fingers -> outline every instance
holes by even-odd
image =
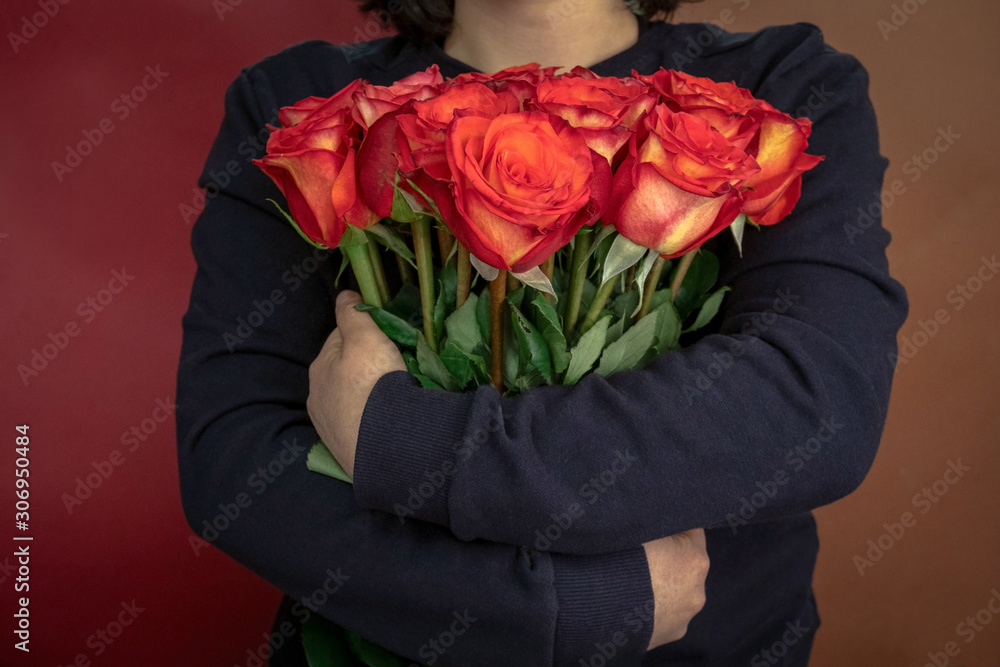
[[[355,310],[355,306],[363,302],[359,293],[348,290],[342,290],[338,295],[336,302],[336,317],[337,327],[346,341],[370,332],[373,328],[377,330],[377,326],[367,313]]]

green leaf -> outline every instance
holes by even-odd
[[[606,348],[602,354],[596,373],[606,376],[618,371],[631,369],[637,365],[647,352],[656,342],[659,320],[659,315],[651,312],[632,327],[617,340]]]
[[[419,290],[417,286],[407,281],[401,286],[395,297],[384,305],[384,309],[402,319],[422,331],[422,309]]]
[[[638,263],[648,253],[648,249],[631,241],[620,233],[615,237],[611,247],[604,261],[601,284],[606,283]]]
[[[431,349],[422,336],[417,340],[417,353],[416,357],[420,370],[420,374],[425,376],[438,385],[450,392],[457,392],[460,388],[456,380],[449,372],[437,354]]]
[[[402,190],[397,183],[394,187],[393,201],[390,216],[392,220],[402,223],[411,223],[417,221],[423,214],[416,212],[410,202],[412,196]]]
[[[535,325],[547,343],[552,364],[552,369],[555,374],[561,374],[567,369],[569,362],[569,354],[566,341],[559,318],[554,308],[543,295],[540,294],[530,301],[535,313]]]
[[[416,269],[415,256],[413,252],[402,238],[396,231],[385,225],[379,223],[367,227],[365,231],[371,235],[380,243],[403,258],[412,266]]]
[[[675,349],[678,345],[682,327],[681,319],[673,305],[668,299],[663,302],[660,306],[650,311],[647,317],[654,313],[658,313],[660,318],[655,351],[658,354],[671,349]]]
[[[519,310],[511,304],[513,330],[517,340],[521,374],[529,374],[532,368],[540,373],[548,384],[552,384],[552,363],[547,341],[528,319]]]
[[[697,252],[683,281],[674,304],[681,316],[685,319],[702,303],[717,281],[719,272],[719,261],[715,255],[709,251],[703,249]]]
[[[637,290],[629,290],[617,296],[612,303],[610,309],[616,316],[627,320],[631,318],[632,314],[640,305],[639,296]]]
[[[602,317],[582,336],[577,344],[570,353],[570,361],[563,381],[564,385],[573,385],[591,369],[600,356],[605,344],[609,325],[611,318],[607,317]]]
[[[407,667],[410,661],[370,641],[353,631],[346,629],[346,636],[350,648],[363,664],[369,667]]]
[[[651,249],[644,257],[641,265],[636,277],[636,281],[638,288],[638,304],[635,309],[630,315],[633,316],[637,315],[641,305],[644,294],[646,280],[653,266],[659,257],[659,253],[655,250]]]
[[[490,306],[489,287],[487,286],[477,300],[475,313],[481,336],[487,347],[489,349],[491,342],[490,313]]]
[[[612,313],[612,323],[609,327],[606,339],[606,346],[618,340],[625,332],[630,318],[624,316],[616,317]]]
[[[513,307],[517,309],[521,309],[525,294],[525,288],[523,287],[518,288],[518,289],[508,292],[506,296],[507,301],[512,304]]]
[[[556,293],[551,282],[541,269],[537,266],[527,271],[519,273],[511,273],[514,277],[523,283],[539,291],[556,296]]]
[[[271,202],[278,210],[285,219],[305,241],[317,248],[325,249],[329,249],[328,246],[313,240],[303,232],[303,231],[290,215],[289,213],[285,211],[277,201],[267,198],[267,201]]]
[[[456,380],[461,390],[471,380],[473,375],[472,362],[470,356],[462,350],[453,342],[449,342],[445,347],[440,354],[441,361],[448,371]]]
[[[729,286],[724,286],[712,294],[703,304],[694,323],[683,331],[687,332],[694,331],[703,327],[709,323],[717,314],[722,302],[724,296],[726,292],[730,291]]]
[[[309,667],[363,667],[351,649],[345,629],[316,613],[310,615],[302,627],[301,641]]]
[[[448,343],[456,345],[462,351],[471,354],[479,344],[483,342],[479,325],[476,318],[479,298],[476,294],[470,293],[464,304],[446,318],[444,325]]]
[[[347,474],[323,442],[319,441],[313,445],[308,454],[306,464],[309,470],[315,472],[349,483],[353,483],[351,478]]]
[[[444,266],[438,273],[438,294],[433,308],[434,334],[436,339],[440,340],[443,329],[445,316],[450,312],[454,311],[457,291],[457,269],[453,263]]]
[[[381,308],[366,304],[358,304],[355,309],[364,312],[368,312],[381,331],[392,340],[406,346],[413,347],[417,346],[417,340],[421,338],[423,334],[413,326],[401,318]]]

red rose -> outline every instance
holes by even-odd
[[[310,98],[290,108],[282,109],[280,117],[296,123],[288,127],[273,128],[267,143],[267,154],[261,159],[254,161],[277,185],[288,201],[291,216],[304,234],[314,241],[330,248],[337,247],[348,223],[360,228],[368,227],[380,218],[357,197],[355,165],[356,148],[361,138],[361,130],[352,117],[350,106],[340,104],[346,96],[343,91],[329,100]]]
[[[521,112],[489,118],[473,115],[454,118],[447,131],[446,155],[454,181],[449,188],[438,188],[434,197],[450,230],[475,256],[490,265],[520,273],[539,265],[556,250],[566,244],[584,224],[592,224],[602,213],[610,188],[610,168],[606,160],[588,147],[580,132],[558,117],[538,112]]]
[[[743,212],[755,223],[766,225],[777,223],[789,214],[798,201],[801,191],[801,174],[816,166],[823,158],[805,154],[811,132],[811,122],[807,119],[795,119],[779,111],[765,101],[754,98],[750,92],[731,83],[718,82],[678,72],[661,70],[653,75],[641,78],[652,86],[671,109],[691,113],[707,120],[715,129],[752,155],[762,170],[745,183]]]
[[[542,68],[538,63],[530,63],[525,65],[508,68],[492,74],[485,74],[477,72],[460,74],[452,80],[457,84],[472,82],[482,83],[497,91],[507,91],[516,96],[520,103],[519,110],[524,110],[526,103],[535,97],[535,92],[539,84],[546,80],[556,78],[557,67],[550,67]]]
[[[536,99],[530,106],[561,117],[575,127],[581,130],[591,147],[611,162],[616,154],[628,141],[632,130],[639,118],[651,109],[657,100],[657,96],[646,84],[631,78],[599,77],[587,69],[578,67],[563,77],[545,80],[539,83],[536,90]]]
[[[426,100],[437,95],[444,83],[437,65],[433,65],[426,70],[416,73],[398,81],[390,86],[376,86],[366,83],[353,94],[354,110],[354,117],[364,130],[368,130],[377,120],[386,114],[397,109],[409,100]]]
[[[605,224],[614,224],[619,232],[638,245],[654,249],[667,258],[677,257],[699,246],[732,223],[739,213],[741,204],[740,187],[759,170],[753,158],[712,127],[705,119],[682,112],[673,112],[661,103],[646,117],[638,133],[629,143],[629,154],[615,176],[612,200],[604,219]]]
[[[426,179],[447,181],[451,178],[444,148],[447,127],[456,114],[474,114],[489,117],[518,111],[519,101],[509,92],[497,93],[482,83],[453,84],[434,98],[408,104],[380,119],[371,129],[362,146],[359,161],[363,198],[385,218],[391,211],[393,192],[392,183],[398,170],[422,190],[427,186]]]

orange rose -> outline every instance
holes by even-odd
[[[356,148],[361,138],[360,129],[352,118],[350,106],[337,107],[341,100],[310,98],[293,107],[281,110],[285,119],[297,122],[292,126],[272,129],[265,157],[254,161],[277,185],[287,199],[291,215],[302,232],[314,242],[333,248],[337,246],[348,223],[360,228],[368,227],[380,218],[357,197],[355,165]]]
[[[659,92],[663,101],[673,110],[686,112],[703,118],[734,144],[746,149],[754,158],[762,170],[745,183],[743,212],[755,223],[765,225],[775,224],[788,215],[797,203],[801,192],[801,175],[816,166],[823,158],[805,154],[811,132],[811,122],[807,119],[794,119],[776,109],[765,101],[754,98],[750,92],[731,83],[718,82],[680,72],[661,70],[653,75],[640,78]]]
[[[558,117],[539,112],[520,112],[489,118],[473,115],[454,118],[447,131],[446,155],[454,181],[448,189],[439,188],[434,198],[449,229],[476,257],[490,265],[520,273],[539,265],[556,250],[566,244],[583,225],[591,224],[601,215],[610,190],[610,168],[606,159],[590,149],[580,132]]]
[[[359,157],[359,174],[363,197],[384,218],[391,212],[393,193],[392,183],[398,171],[426,192],[427,179],[450,180],[451,176],[444,148],[447,128],[456,114],[474,114],[489,117],[517,111],[520,102],[509,92],[497,93],[482,83],[454,84],[435,97],[406,104],[397,111],[386,115],[374,124],[365,139]],[[400,186],[409,189],[405,183]]]
[[[599,77],[587,69],[578,67],[561,78],[547,79],[539,83],[536,90],[536,99],[530,106],[561,117],[582,131],[589,145],[611,162],[619,150],[628,142],[632,129],[640,117],[652,108],[658,98],[646,84],[631,78]]]
[[[711,126],[707,120],[687,113],[672,111],[661,103],[646,117],[639,134],[630,141],[629,155],[616,173],[612,200],[604,219],[605,224],[614,224],[619,232],[636,244],[657,250],[665,258],[677,257],[699,246],[732,223],[739,213],[741,204],[740,187],[760,170],[752,157]]]
[[[426,100],[438,94],[444,82],[437,65],[433,65],[426,70],[406,77],[389,86],[376,86],[365,83],[353,94],[354,110],[354,117],[362,128],[367,131],[377,120],[386,114],[397,109],[409,100]]]

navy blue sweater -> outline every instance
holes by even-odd
[[[638,44],[592,68],[600,75],[650,74],[662,66],[737,84],[792,115],[808,115],[815,123],[809,151],[827,158],[804,178],[802,199],[793,214],[777,226],[746,231],[742,259],[728,233],[706,244],[721,257],[721,282],[732,287],[715,322],[686,349],[666,354],[641,371],[587,377],[576,386],[539,388],[505,399],[489,386],[462,395],[423,389],[405,372],[387,374],[374,386],[360,429],[354,487],[306,471],[305,452],[318,437],[306,412],[307,369],[335,324],[332,300],[340,257],[308,247],[266,200],[281,194],[248,159],[261,156],[266,123],[277,124],[276,110],[309,95],[328,96],[358,77],[385,85],[437,62],[446,77],[472,70],[434,45],[418,46],[394,37],[348,48],[313,41],[290,48],[242,71],[226,93],[224,120],[199,182],[207,190],[206,207],[193,228],[192,244],[198,268],[184,325],[177,408],[180,476],[185,513],[195,532],[288,594],[282,618],[293,625],[315,611],[408,658],[431,664],[483,667],[518,665],[804,665],[819,621],[810,587],[818,539],[810,510],[847,495],[862,482],[875,455],[886,417],[898,330],[908,313],[905,292],[889,275],[877,201],[887,161],[880,155],[866,72],[856,59],[825,46],[820,30],[806,23],[735,35],[705,24],[645,24]],[[642,542],[705,526],[711,563],[705,606],[684,639],[648,653],[652,590]]]

